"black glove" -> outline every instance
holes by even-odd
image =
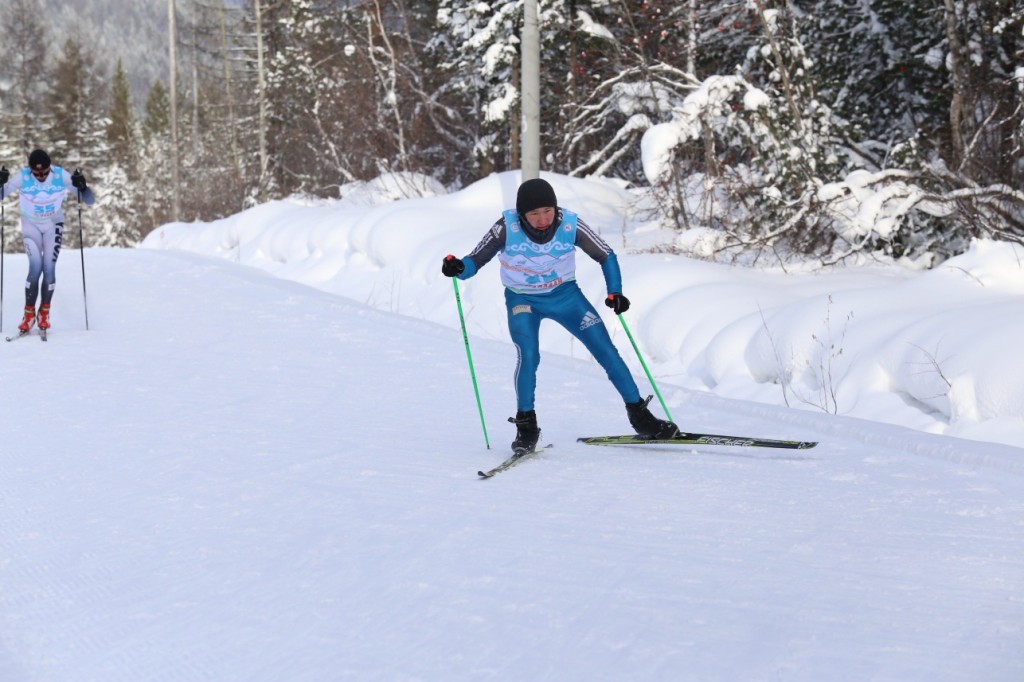
[[[611,293],[605,300],[605,305],[613,310],[616,315],[620,315],[628,310],[630,306],[629,300],[623,295],[619,293]]]
[[[80,170],[76,169],[72,174],[71,181],[73,186],[80,191],[85,191],[87,188],[86,180],[84,175]]]
[[[456,277],[465,270],[465,266],[462,260],[457,258],[453,255],[449,254],[444,259],[441,270],[443,275],[450,277]]]
[[[10,174],[6,167],[0,167],[0,185],[3,185],[7,183],[10,177]]]

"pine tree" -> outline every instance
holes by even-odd
[[[131,174],[135,165],[135,140],[136,134],[134,116],[131,104],[130,91],[122,60],[118,59],[111,91],[111,106],[109,116],[109,122],[106,129],[106,138],[115,159]]]
[[[142,125],[142,139],[131,202],[136,208],[136,221],[139,226],[140,240],[157,227],[171,220],[171,170],[168,163],[170,143],[170,106],[167,88],[158,80],[151,87],[145,103],[145,115]]]
[[[143,237],[133,191],[134,184],[121,164],[116,161],[107,166],[102,191],[97,193],[96,205],[90,210],[90,218],[86,232],[86,245],[90,247],[104,246],[119,247],[132,247],[137,245]]]
[[[481,3],[470,0],[440,0],[437,20],[444,32],[432,42],[433,49],[439,54],[443,68],[454,74],[452,88],[461,91],[469,108],[463,115],[469,124],[475,165],[481,175],[515,166],[516,143],[519,125],[518,114],[519,84],[519,35],[522,16],[521,3],[517,0],[499,0],[489,3]],[[547,40],[552,33],[544,28],[541,40]]]
[[[639,142],[642,135],[651,126],[668,119],[674,106],[679,105],[696,81],[689,69],[696,68],[685,22],[690,7],[664,2],[648,2],[620,7],[594,1],[584,13],[582,6],[588,3],[576,2],[576,18],[568,32],[570,73],[566,75],[570,86],[557,110],[561,117],[550,122],[556,127],[560,149],[557,158],[568,164],[572,175],[611,175],[640,183],[644,181]]]
[[[90,233],[91,240],[87,243],[93,246],[135,246],[141,237],[137,206],[133,187],[138,167],[137,144],[138,134],[131,106],[129,87],[122,62],[118,60],[112,85],[108,118],[105,133],[106,149],[110,150],[102,160],[102,191],[97,192],[97,205],[91,210]]]
[[[3,138],[0,142],[0,158],[20,161],[32,149],[41,145],[42,134],[51,123],[46,102],[44,73],[48,46],[46,25],[40,21],[37,4],[31,0],[11,0],[0,4],[0,23],[3,27],[0,37],[0,90],[0,102],[2,102]]]
[[[110,120],[96,108],[106,98],[99,69],[88,52],[83,51],[80,45],[72,39],[68,39],[55,65],[50,79],[47,101],[54,118],[50,144],[52,158],[63,159],[66,164],[96,167],[107,155],[106,130]]]
[[[152,86],[148,94],[145,105],[145,114],[143,122],[143,135],[148,138],[163,135],[167,135],[170,128],[170,107],[167,89],[159,79]]]

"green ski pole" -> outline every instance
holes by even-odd
[[[669,421],[674,421],[665,403],[653,377],[638,347],[622,314],[618,314],[617,316],[623,327],[650,382]]]
[[[450,279],[452,279],[458,310],[461,328],[464,340],[468,362],[478,409],[479,415],[487,449],[490,449],[489,440],[476,376],[465,321],[458,284],[458,280],[455,276]]]

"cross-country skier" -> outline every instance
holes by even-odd
[[[59,166],[51,166],[50,156],[43,149],[36,149],[28,156],[28,166],[12,176],[5,167],[0,167],[0,200],[15,192],[20,192],[21,227],[29,263],[26,287],[24,318],[18,328],[21,333],[28,333],[36,323],[42,331],[50,328],[49,312],[56,282],[55,269],[61,246],[64,221],[62,206],[64,200],[72,191],[69,186],[75,189],[83,202],[93,205],[95,198],[80,170],[70,173]],[[42,282],[41,303],[37,315],[35,306],[40,293],[40,278]]]
[[[509,420],[517,426],[517,434],[511,448],[518,453],[535,450],[540,435],[535,408],[536,374],[540,359],[538,334],[541,320],[552,319],[579,339],[603,368],[625,402],[629,421],[638,434],[646,437],[669,438],[680,432],[674,423],[656,418],[647,407],[651,397],[643,400],[627,366],[616,349],[602,320],[575,282],[575,251],[577,247],[601,265],[608,292],[605,304],[617,314],[625,312],[631,304],[622,293],[621,276],[615,253],[577,214],[558,206],[554,189],[544,179],[530,179],[520,185],[515,208],[504,211],[471,253],[461,259],[449,254],[443,259],[442,274],[467,280],[497,255],[501,266],[500,277],[504,285],[509,331],[518,354],[515,382],[517,397],[517,415]]]

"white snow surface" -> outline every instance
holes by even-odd
[[[859,267],[764,269],[733,267],[670,254],[644,252],[646,247],[673,241],[673,236],[637,220],[636,196],[610,180],[585,180],[543,173],[554,186],[561,205],[576,211],[616,249],[632,308],[624,317],[669,404],[685,401],[691,391],[907,426],[928,432],[1024,447],[1024,363],[1011,361],[1024,334],[1024,248],[1008,243],[977,240],[969,252],[927,272],[905,265],[876,263]],[[455,194],[439,194],[436,186],[408,177],[351,186],[344,200],[330,202],[276,201],[210,224],[170,224],[149,235],[143,246],[191,251],[247,265],[382,309],[459,328],[451,281],[438,274],[444,254],[466,255],[506,207],[514,206],[519,173],[490,176]],[[504,342],[509,341],[497,261],[460,286],[471,335]],[[583,254],[577,258],[579,282],[603,314],[604,283],[600,268]],[[574,358],[588,355],[567,333],[555,327],[542,330],[542,348]],[[643,371],[620,323],[609,312],[605,319],[623,354],[643,379]],[[401,190],[429,195],[407,200],[394,200]],[[371,196],[387,197],[374,205]]]
[[[5,345],[7,438],[0,459],[0,680],[7,682],[438,680],[772,680],[1013,681],[1024,679],[1024,476],[1015,339],[1021,283],[1016,254],[1005,244],[980,243],[964,258],[929,273],[881,267],[793,275],[728,268],[666,255],[629,253],[657,235],[627,220],[628,193],[611,184],[552,177],[564,205],[579,209],[619,250],[633,329],[675,419],[689,430],[821,441],[811,450],[592,447],[574,442],[581,435],[629,432],[622,405],[601,370],[557,328],[547,328],[537,404],[546,452],[488,481],[475,473],[502,460],[512,435],[514,352],[505,335],[496,262],[460,286],[491,449],[484,445],[450,281],[438,273],[442,255],[467,251],[513,197],[519,178],[502,174],[458,193],[372,206],[290,201],[270,203],[217,223],[167,226],[137,250],[87,249],[88,317],[79,284],[81,251],[62,253],[52,333],[44,345],[34,335]],[[773,357],[813,359],[827,329],[844,330],[835,415],[802,402],[786,408],[770,376]],[[952,387],[946,400],[931,383],[940,371],[914,354],[914,343],[932,354]],[[597,299],[602,296],[598,267],[580,257],[581,284]],[[6,256],[5,289],[18,292],[25,258]],[[20,308],[9,293],[2,329],[11,334]],[[789,390],[814,393],[801,374]],[[621,351],[635,364],[628,341],[616,332]]]

